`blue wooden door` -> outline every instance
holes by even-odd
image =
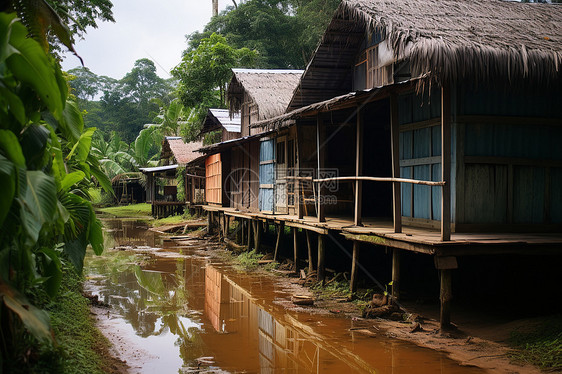
[[[260,155],[259,178],[259,210],[265,212],[273,213],[275,204],[274,199],[275,169],[275,139],[269,140],[262,140],[260,144]]]

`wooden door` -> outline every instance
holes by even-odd
[[[275,139],[263,139],[260,144],[260,150],[259,181],[259,210],[268,213],[273,213],[275,204],[274,201],[275,169]]]
[[[287,140],[285,136],[277,137],[276,148],[276,172],[275,195],[275,213],[288,214],[287,187]]]

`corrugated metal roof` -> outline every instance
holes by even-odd
[[[228,132],[241,132],[241,117],[240,112],[234,112],[231,119],[230,114],[228,109],[208,109],[212,114]]]
[[[172,165],[170,165],[154,167],[140,168],[138,169],[142,172],[146,174],[147,173],[152,173],[166,171],[173,170],[178,168],[178,165],[176,164]]]

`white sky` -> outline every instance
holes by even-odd
[[[185,36],[197,30],[202,31],[206,23],[210,20],[212,11],[212,0],[112,0],[115,23],[98,22],[98,29],[88,28],[85,39],[76,42],[75,49],[84,61],[84,65],[97,75],[104,75],[119,79],[132,69],[135,61],[142,58],[148,58],[155,62],[158,75],[163,78],[170,78],[168,72],[181,61],[181,53],[187,46]],[[67,53],[62,63],[63,70],[68,70],[80,66],[80,60],[70,53]],[[233,3],[229,0],[219,0],[219,12]]]

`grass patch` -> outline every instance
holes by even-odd
[[[63,276],[59,294],[51,300],[42,289],[35,289],[30,296],[34,304],[48,312],[57,345],[44,344],[28,342],[29,352],[36,352],[31,354],[32,360],[23,360],[23,362],[16,362],[4,363],[6,372],[15,373],[33,373],[92,374],[115,373],[119,370],[113,365],[117,360],[110,355],[109,350],[110,343],[95,326],[94,321],[90,315],[89,301],[82,294],[82,277],[78,275],[71,265],[65,264],[63,268]]]
[[[150,216],[152,212],[151,204],[145,203],[141,203],[139,204],[134,204],[128,205],[103,208],[99,209],[101,211],[112,215],[116,217],[143,217]]]
[[[236,257],[238,263],[243,267],[248,270],[254,270],[258,268],[258,261],[264,256],[261,254],[257,253],[254,248],[254,250],[253,250],[249,252],[248,251],[244,252]]]
[[[528,363],[537,366],[543,370],[554,371],[558,371],[562,370],[562,315],[547,318],[537,325],[533,331],[529,332],[522,332],[516,331],[512,332],[510,342],[512,346],[517,349],[510,352],[510,358],[518,362]]]
[[[192,215],[186,214],[182,214],[184,215],[176,215],[154,220],[150,222],[152,226],[157,227],[170,224],[179,224],[193,219]]]
[[[344,279],[337,279],[332,281],[324,286],[322,286],[322,282],[318,282],[314,285],[312,287],[313,290],[318,291],[323,298],[346,298],[351,296],[350,287],[349,282]]]

